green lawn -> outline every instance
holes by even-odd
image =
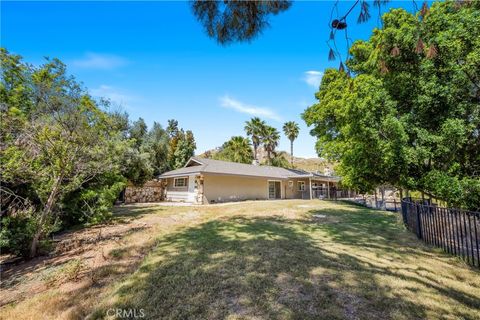
[[[116,286],[112,293],[95,312],[95,317],[102,318],[108,308],[143,309],[147,319],[167,318],[172,319],[356,319],[480,319],[480,275],[454,258],[422,244],[403,228],[397,214],[370,210],[351,205],[309,201],[278,201],[200,208],[197,213],[209,216],[205,222],[159,237],[155,248],[136,272]],[[326,215],[316,219],[313,215]]]
[[[85,280],[81,288],[66,290],[58,288],[38,294],[19,303],[2,308],[0,318],[11,319],[39,318],[78,319],[116,319],[108,316],[112,309],[134,310],[151,319],[480,319],[480,272],[469,267],[456,258],[423,244],[402,227],[398,214],[371,210],[353,205],[315,200],[311,201],[264,201],[194,207],[127,206],[116,210],[118,220],[133,219],[149,227],[127,234],[106,255],[108,265],[94,271],[97,279],[93,284]]]

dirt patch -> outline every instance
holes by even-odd
[[[54,248],[50,255],[38,257],[31,260],[3,265],[1,272],[2,280],[0,286],[0,306],[12,303],[18,303],[26,298],[53,288],[63,292],[70,292],[103,280],[109,273],[129,270],[142,260],[148,250],[149,242],[153,243],[155,231],[150,229],[168,228],[176,224],[182,224],[187,220],[192,220],[199,217],[199,212],[190,211],[167,216],[148,214],[138,217],[120,217],[111,224],[92,227],[79,230],[65,232],[54,237]]]

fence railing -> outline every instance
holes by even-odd
[[[421,239],[427,243],[441,248],[445,251],[460,257],[470,264],[480,268],[480,212],[467,211],[458,209],[438,207],[434,205],[429,205],[416,202],[410,199],[405,199],[401,202],[403,221],[407,228],[416,234],[419,239]]]
[[[312,197],[315,199],[334,199],[334,200],[342,198],[350,198],[355,196],[357,194],[352,190],[345,189],[341,189],[331,186],[333,187],[328,188],[324,187],[313,187],[312,190]]]

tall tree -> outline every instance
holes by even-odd
[[[128,180],[130,182],[138,186],[142,186],[147,181],[153,178],[155,172],[153,163],[155,159],[153,145],[154,141],[149,135],[148,128],[143,118],[139,118],[138,120],[133,122],[129,127],[127,136],[130,140],[132,144],[130,148],[123,153],[123,161],[124,165],[122,169],[122,173]]]
[[[169,119],[168,122],[167,126],[166,131],[170,138],[171,138],[177,135],[179,131],[178,122],[177,120],[173,119]]]
[[[245,138],[241,136],[234,136],[228,141],[223,144],[219,152],[215,154],[214,159],[230,161],[234,162],[250,164],[253,160],[252,151],[251,145],[249,139]]]
[[[178,144],[174,154],[174,169],[180,168],[184,166],[187,162],[194,154],[195,148],[196,150],[196,145],[192,131],[188,130],[184,134],[183,130],[180,130]]]
[[[294,163],[293,152],[293,146],[294,140],[298,137],[299,131],[299,126],[296,122],[292,121],[291,121],[284,123],[283,129],[285,136],[290,140],[291,148],[291,153],[290,151],[291,159],[291,165],[293,168]]]
[[[368,41],[357,41],[351,48],[352,57],[347,64],[355,77],[351,78],[344,72],[328,70],[322,80],[320,90],[316,95],[319,102],[306,110],[303,116],[308,125],[314,125],[312,132],[317,138],[317,152],[340,161],[341,174],[345,177],[344,182],[372,188],[383,182],[423,192],[447,201],[451,205],[474,209],[480,208],[480,179],[478,175],[480,171],[480,112],[480,84],[478,76],[480,69],[480,44],[476,35],[480,33],[479,2],[460,2],[434,2],[430,9],[425,7],[419,14],[413,15],[402,9],[392,10],[383,16],[383,27],[375,31]]]
[[[22,62],[21,56],[10,54],[5,48],[0,48],[0,59],[2,73],[0,91],[0,100],[5,107],[16,109],[27,115],[33,111],[34,104],[31,98],[33,94],[33,88],[28,83],[27,79],[30,78],[31,69]]]
[[[275,149],[278,145],[280,139],[280,135],[279,131],[275,128],[267,125],[262,132],[262,136],[261,137],[263,145],[267,153],[267,163],[271,164],[272,162],[272,156],[275,152]]]
[[[175,168],[176,163],[175,157],[175,153],[182,133],[178,126],[178,121],[174,119],[170,119],[167,126],[166,131],[169,137],[169,142],[167,160],[168,165],[169,169],[171,169]]]
[[[245,130],[247,135],[250,136],[252,141],[254,153],[254,157],[255,161],[258,161],[258,153],[257,155],[258,148],[262,142],[262,138],[266,125],[265,121],[264,121],[257,117],[253,117],[250,121],[246,121]]]
[[[134,122],[129,130],[129,136],[130,138],[135,140],[134,145],[138,148],[141,146],[146,136],[148,129],[148,128],[143,118],[140,117],[137,121]]]
[[[190,157],[194,155],[194,150],[196,149],[196,145],[193,133],[192,131],[188,130],[186,132],[178,126],[178,120],[170,119],[167,126],[166,131],[168,135],[169,139],[168,144],[168,152],[167,159],[168,169],[176,169],[182,167]]]
[[[168,162],[167,164],[168,157],[169,137],[166,131],[162,127],[158,122],[154,122],[152,127],[146,136],[142,149],[145,152],[149,152],[153,169],[153,175],[158,175],[168,170]]]
[[[2,110],[2,119],[7,118],[9,124],[19,121],[12,127],[2,127],[2,136],[10,137],[2,142],[1,157],[2,180],[8,184],[25,184],[30,186],[30,191],[39,202],[38,206],[35,210],[35,225],[30,248],[30,257],[35,255],[41,238],[46,235],[54,220],[55,209],[65,194],[78,188],[85,183],[106,172],[119,170],[119,154],[125,150],[118,131],[112,130],[114,126],[109,116],[100,110],[98,106],[73,78],[67,75],[65,65],[55,58],[38,68],[32,68],[29,72],[17,76],[26,78],[25,84],[31,86],[33,94],[31,101],[32,106],[27,113],[18,110],[15,106],[9,107],[8,102]]]

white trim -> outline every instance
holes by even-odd
[[[174,178],[173,184],[173,188],[177,189],[182,188],[187,188],[188,190],[188,185],[189,177],[187,176],[183,176],[185,177],[178,177]],[[177,180],[186,180],[184,185],[182,186],[177,186],[176,184]]]
[[[187,167],[190,163],[192,161],[197,163],[201,165],[204,165],[204,163],[200,162],[200,161],[193,158],[190,158],[187,162],[184,167]]]
[[[310,196],[310,200],[314,199],[313,198],[312,191],[312,180],[313,179],[309,178],[309,184],[310,188],[309,192]]]
[[[280,199],[283,199],[284,194],[283,196],[282,184],[282,180],[267,180],[267,199],[270,200],[275,200],[278,198],[270,198],[269,187],[269,183],[272,182],[280,182]]]

